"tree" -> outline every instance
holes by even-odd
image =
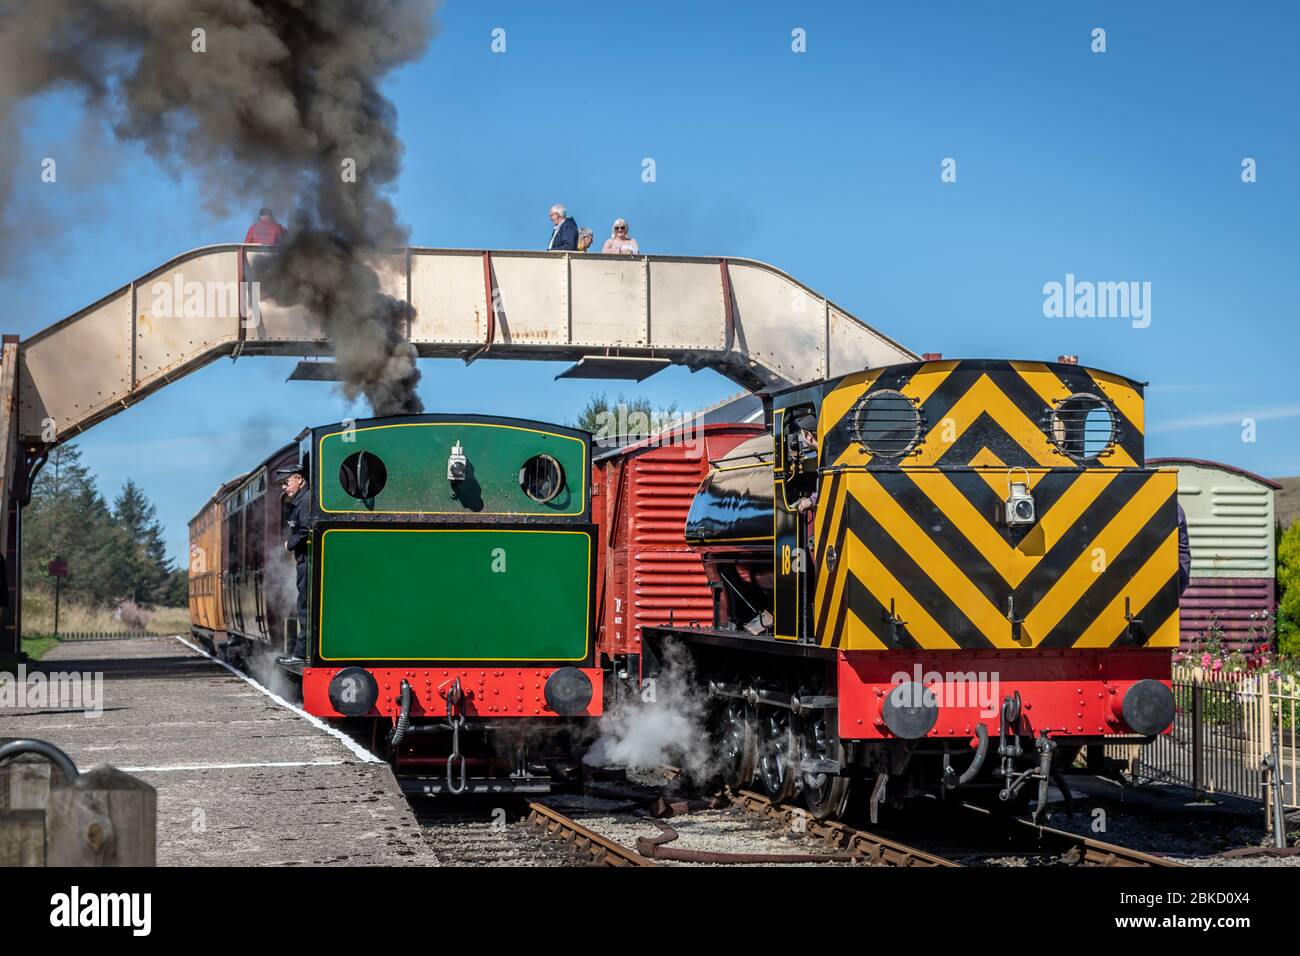
[[[113,516],[123,545],[113,556],[114,579],[116,596],[129,598],[137,604],[146,606],[165,602],[168,597],[172,566],[167,557],[163,530],[156,517],[156,510],[133,480],[128,479],[114,504]]]
[[[112,556],[120,541],[115,532],[113,519],[75,445],[59,445],[52,449],[33,486],[31,504],[23,511],[24,577],[29,587],[53,589],[46,567],[56,556],[68,560],[69,573],[64,583],[64,592],[69,600],[90,604],[106,604],[114,595]]]
[[[1279,535],[1277,550],[1277,583],[1279,594],[1277,622],[1278,653],[1294,656],[1300,653],[1300,521],[1294,521],[1287,530]]]
[[[612,404],[606,393],[592,395],[579,414],[575,426],[591,433],[599,440],[638,439],[652,434],[673,421],[677,412],[676,402],[656,409],[646,397],[628,398],[620,393]]]
[[[98,491],[92,474],[82,462],[80,450],[74,444],[55,445],[33,485],[31,503],[23,512],[23,569],[25,588],[50,592],[54,583],[47,573],[48,563],[58,556],[67,560],[69,571],[61,589],[68,602],[107,607],[127,598],[142,606],[164,602],[172,596],[172,569],[154,506],[135,482],[128,480],[111,511]]]
[[[165,599],[159,602],[168,607],[188,607],[189,596],[188,567],[181,567],[172,571],[168,581]]]

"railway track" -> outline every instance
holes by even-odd
[[[1095,867],[1181,867],[1179,863],[1163,857],[1035,823],[1021,818],[999,818],[983,808],[962,803],[961,813],[977,815],[984,831],[980,836],[995,844],[1003,844],[995,852],[1002,855],[1023,854],[1049,857],[1057,865]],[[732,803],[749,813],[772,820],[787,830],[817,838],[830,847],[850,852],[856,860],[870,865],[912,867],[954,867],[966,865],[948,857],[923,850],[873,832],[860,830],[837,821],[818,821],[802,808],[774,804],[763,795],[744,790],[730,793]]]
[[[909,832],[886,834],[856,828],[841,821],[819,821],[801,807],[774,803],[764,795],[748,790],[731,791],[710,800],[684,801],[671,805],[662,797],[660,810],[636,812],[643,824],[651,822],[661,830],[659,836],[642,836],[604,817],[589,822],[616,835],[615,840],[581,823],[553,805],[542,802],[524,803],[509,815],[514,822],[505,827],[502,810],[491,821],[480,816],[419,814],[442,858],[452,865],[589,865],[627,867],[659,866],[661,862],[684,864],[854,864],[887,867],[958,867],[1000,863],[1096,867],[1180,867],[1179,863],[1163,857],[1019,818],[1001,816],[969,803],[936,807],[943,819],[921,824],[921,839]],[[816,852],[791,852],[788,843],[774,853],[759,845],[756,852],[733,852],[726,839],[700,841],[698,828],[686,849],[673,846],[679,834],[661,818],[729,807],[817,845]]]
[[[540,830],[547,839],[564,842],[575,855],[588,857],[593,864],[606,866],[625,867],[658,866],[655,862],[583,826],[554,808],[541,803],[533,802],[528,805],[527,823],[532,827]]]
[[[1032,822],[1021,818],[999,818],[984,808],[969,804],[961,804],[963,815],[978,817],[995,836],[1004,835],[1009,845],[1055,856],[1062,865],[1093,867],[1181,867],[1181,864],[1167,858]]]
[[[839,822],[816,820],[807,810],[782,804],[774,804],[767,797],[751,791],[743,790],[729,793],[732,804],[750,814],[767,819],[791,832],[803,834],[820,840],[833,849],[845,851],[855,861],[869,865],[895,867],[957,867],[962,865],[953,861],[868,831],[860,830]]]

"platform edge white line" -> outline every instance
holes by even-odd
[[[313,725],[337,739],[364,763],[383,763],[384,761],[336,728],[330,726],[320,719],[274,693],[259,682],[179,635],[171,635],[174,639],[202,656],[224,668],[232,674],[256,689],[278,705],[293,712]]]

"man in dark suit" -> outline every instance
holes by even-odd
[[[308,633],[309,554],[310,524],[310,490],[302,465],[296,464],[276,471],[281,487],[286,497],[289,511],[285,525],[285,548],[295,556],[296,568],[297,602],[296,613],[298,624],[296,641],[290,655],[278,659],[279,663],[292,664],[305,663]]]
[[[577,251],[578,231],[575,220],[567,215],[565,207],[561,204],[556,204],[551,207],[549,216],[553,225],[553,229],[548,250],[562,250]]]

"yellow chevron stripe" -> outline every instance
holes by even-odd
[[[1009,492],[1008,469],[1004,462],[988,448],[983,448],[972,457],[969,466],[982,470],[976,472],[988,485],[995,495],[1004,499]],[[1033,490],[1041,479],[1050,473],[1036,466],[1028,468],[1022,473],[1018,465],[1015,473],[1017,481],[1027,477],[1029,489]]]
[[[842,650],[887,650],[887,646],[866,626],[851,608],[846,608],[845,623],[839,647]]]
[[[1069,397],[1070,391],[1055,373],[1049,370],[1044,363],[1024,362],[1012,362],[1011,365],[1035,393],[1039,395],[1048,407],[1053,407],[1059,402]]]
[[[873,385],[880,374],[880,370],[870,370],[845,377],[837,386],[824,396],[821,408],[819,422],[819,436],[825,436],[837,425],[864,393]]]
[[[832,465],[832,467],[865,467],[871,460],[873,456],[859,443],[850,441],[845,449]]]
[[[1061,457],[1049,443],[1044,432],[1025,415],[986,374],[980,377],[952,407],[944,419],[933,423],[921,446],[919,454],[904,461],[903,467],[921,467],[934,466],[941,455],[960,439],[965,432],[981,415],[986,414],[1039,465],[1050,466],[1060,463]],[[949,420],[952,424],[953,435],[951,442],[943,441]]]
[[[1025,619],[1023,630],[1036,646],[1078,601],[1096,578],[1097,573],[1092,569],[1095,551],[1100,548],[1109,562],[1115,560],[1129,543],[1174,491],[1168,483],[1159,480],[1156,474],[1123,507],[1117,515],[1082,551]]]
[[[834,575],[825,568],[826,547],[834,543],[845,513],[844,498],[846,491],[846,481],[841,479],[839,492],[828,501],[819,501],[814,516],[814,530],[819,564],[814,604],[814,621],[818,610],[822,605],[828,580]],[[838,555],[836,563],[836,570],[844,568],[844,555]],[[827,480],[821,483],[822,488],[828,487],[831,481]]]
[[[834,635],[834,625],[838,609],[844,600],[844,590],[849,571],[852,566],[849,559],[852,536],[846,534],[844,554],[839,555],[837,561],[837,572],[834,579],[834,587],[829,597],[830,603],[826,620],[825,633],[816,636],[819,644],[824,647],[831,646]],[[814,608],[814,622],[816,621],[822,605],[818,603]]]
[[[1116,596],[1092,622],[1079,638],[1072,643],[1072,647],[1102,648],[1111,646],[1125,630],[1127,623],[1125,616],[1125,598],[1128,598],[1131,612],[1136,615],[1172,577],[1178,567],[1178,531],[1176,527],[1147,560],[1122,592]],[[1144,646],[1161,646],[1155,642],[1156,634]],[[1173,647],[1179,643],[1175,638]]]
[[[1155,632],[1151,634],[1145,646],[1150,647],[1166,647],[1177,648],[1180,644],[1180,627],[1179,612],[1176,607],[1163,623],[1159,625]]]
[[[1140,434],[1143,430],[1143,401],[1128,383],[1107,373],[1084,369],[1107,399],[1111,401],[1122,414],[1132,422]],[[1068,397],[1071,393],[1059,377],[1042,363],[1012,362],[1012,366],[1021,377],[1050,408]],[[1120,446],[1114,445],[1112,454],[1104,463],[1104,467],[1140,467]]]
[[[857,578],[884,607],[888,608],[893,600],[896,614],[906,622],[907,633],[924,649],[953,649],[959,647],[958,643],[944,630],[912,595],[856,536],[850,527],[849,534],[855,541],[853,569]],[[845,648],[841,649],[859,649],[852,647]]]
[[[1140,434],[1144,434],[1144,401],[1128,382],[1107,373],[1089,369],[1088,373],[1104,394],[1128,420]]]
[[[1096,501],[1115,477],[1115,472],[1088,472],[1079,476],[1047,512],[1039,515],[1038,525],[1015,547],[1008,543],[994,524],[972,504],[943,471],[910,473],[911,480],[989,562],[1012,588],[1017,587],[1047,553],[1077,522],[1085,510]],[[1005,472],[990,476],[981,474],[1000,495],[1006,495]],[[999,479],[1003,486],[998,490],[990,477]],[[1040,478],[1048,472],[1031,473],[1031,478]]]
[[[1117,443],[1111,445],[1111,453],[1103,459],[1104,464],[1100,461],[1097,463],[1103,467],[1114,468],[1131,468],[1140,467],[1127,452],[1124,448]]]
[[[820,645],[826,647],[832,646],[834,635],[836,617],[839,609],[844,601],[845,584],[852,566],[851,554],[854,549],[854,537],[846,534],[842,552],[837,556],[836,570],[833,576],[834,584],[828,598],[830,602],[826,618],[825,633],[814,636]],[[819,591],[813,611],[814,628],[823,604],[822,581],[832,576],[824,573],[819,576]]]
[[[869,371],[848,376],[824,398],[819,425],[821,435],[825,435],[844,418],[856,403],[877,381],[880,371]],[[954,360],[927,363],[902,387],[901,392],[922,404],[938,389],[959,363]],[[832,463],[831,467],[864,466],[871,461],[872,455],[856,442],[850,442],[838,458]]]
[[[884,489],[872,474],[863,472],[846,475],[848,490],[898,543],[995,647],[1012,647],[1019,646],[1012,640],[1010,624],[1004,613],[994,606]],[[861,573],[858,577],[865,585],[868,581]]]
[[[946,380],[960,362],[953,360],[946,360],[927,363],[911,377],[901,390],[904,394],[922,404],[929,399],[932,395]]]

